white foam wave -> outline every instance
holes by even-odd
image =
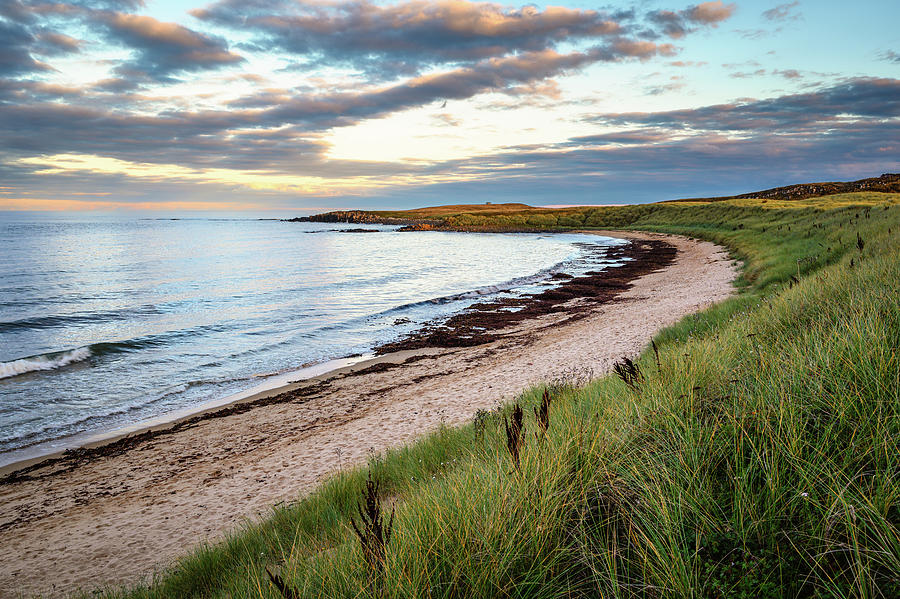
[[[0,379],[12,377],[31,372],[57,369],[64,366],[91,358],[91,349],[84,347],[59,353],[48,354],[0,363]]]

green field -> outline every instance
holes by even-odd
[[[416,444],[373,458],[367,468],[341,473],[309,497],[273,511],[265,521],[236,533],[219,546],[201,548],[147,588],[109,590],[107,597],[455,597],[736,597],[900,597],[900,194],[852,193],[795,201],[738,200],[677,202],[607,208],[550,210],[494,207],[457,207],[424,215],[458,228],[627,229],[672,232],[721,243],[745,263],[737,296],[660,333],[638,363],[630,386],[614,374],[594,381],[557,381],[551,389],[550,431],[540,436],[534,412],[544,388],[523,391],[526,437],[519,469],[510,457],[504,423],[512,407],[481,415],[466,427],[440,430]],[[369,472],[378,481],[385,506],[397,506],[383,569],[368,566],[350,522]],[[270,581],[265,568],[281,575],[289,589],[280,592]]]

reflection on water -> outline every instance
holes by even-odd
[[[400,233],[387,226],[366,234],[329,232],[335,225],[247,220],[145,220],[103,219],[70,221],[20,217],[2,220],[0,234],[0,452],[84,432],[114,428],[228,395],[259,383],[259,377],[368,350],[438,316],[450,314],[475,301],[476,293],[521,292],[545,280],[553,268],[582,269],[580,242],[601,243],[604,238],[573,235],[472,234],[423,232]]]

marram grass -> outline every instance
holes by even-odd
[[[571,226],[626,227],[672,232],[716,240],[745,261],[740,295],[661,332],[654,341],[659,350],[635,358],[629,385],[613,375],[586,383],[553,382],[547,434],[538,423],[544,387],[526,391],[517,400],[525,416],[519,469],[510,455],[505,427],[513,406],[479,416],[471,426],[437,431],[416,444],[373,458],[366,468],[341,473],[310,496],[274,510],[266,520],[234,533],[221,545],[200,548],[146,587],[108,590],[106,597],[284,597],[265,572],[268,567],[299,597],[560,597],[663,598],[900,597],[900,195],[845,194],[794,202],[732,201],[582,210]],[[396,509],[382,571],[372,574],[350,524],[369,474],[379,481],[384,510]]]

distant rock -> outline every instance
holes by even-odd
[[[410,222],[404,219],[386,218],[378,216],[373,213],[364,211],[353,210],[349,211],[334,211],[310,216],[291,219],[287,219],[288,222],[312,222],[335,223],[368,224],[378,224],[401,225],[407,224]]]
[[[433,223],[429,222],[421,222],[404,226],[398,231],[429,231],[434,230],[440,228],[439,226]]]
[[[893,193],[900,193],[900,174],[894,173],[887,173],[878,177],[868,178],[850,182],[830,182],[799,184],[769,189],[761,191],[726,197],[706,198],[710,200],[747,199],[799,200],[814,197],[863,191]]]
[[[348,211],[335,211],[304,217],[285,219],[285,222],[311,222],[334,223],[365,224],[400,225],[404,225],[404,230],[409,230],[408,227],[430,225],[430,229],[415,229],[419,230],[428,230],[440,225],[440,221],[423,219],[408,219],[383,217],[371,212],[355,210]],[[367,232],[376,230],[358,229],[346,229],[341,232]]]

